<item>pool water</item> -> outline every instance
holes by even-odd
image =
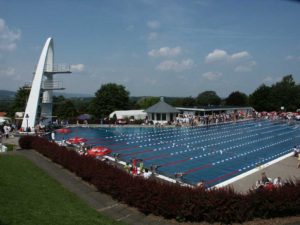
[[[194,185],[203,179],[208,186],[212,186],[236,176],[289,153],[292,151],[293,146],[300,144],[299,124],[290,125],[286,123],[282,123],[265,120],[256,121],[252,120],[233,123],[214,125],[207,127],[152,128],[148,127],[136,127],[90,128],[79,127],[73,128],[71,134],[63,135],[56,134],[58,139],[66,138],[77,136],[83,137],[88,140],[87,144],[98,146],[108,146],[112,151],[111,155],[119,152],[121,160],[128,162],[134,158],[143,160],[146,168],[150,168],[152,164],[158,166],[157,172],[169,177],[174,178],[176,173],[183,173],[182,180],[187,183]]]

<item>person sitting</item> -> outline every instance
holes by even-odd
[[[261,180],[257,180],[255,185],[255,189],[259,189],[264,187],[264,186]]]
[[[261,181],[264,186],[267,182],[270,182],[269,178],[267,177],[265,172],[264,171],[261,175]]]
[[[274,188],[274,186],[272,182],[266,182],[264,186],[266,190],[272,191]]]
[[[156,174],[154,173],[157,173],[157,168],[160,166],[153,164],[150,166],[150,171],[151,169],[152,173]]]
[[[125,171],[129,173],[130,173],[131,169],[131,167],[129,163],[127,162],[125,166],[124,167]]]
[[[176,183],[177,182],[181,183],[182,181],[182,180],[184,173],[175,173],[174,177],[175,176]]]
[[[145,170],[143,174],[143,177],[146,179],[150,178],[152,174],[151,170],[150,172],[146,167]]]
[[[141,159],[139,163],[139,170],[141,174],[144,170],[144,163],[142,159]]]
[[[278,187],[283,185],[282,178],[279,176],[275,178],[273,183],[275,187]]]
[[[198,187],[196,188],[205,189],[205,182],[206,181],[202,180],[198,182],[196,186]]]

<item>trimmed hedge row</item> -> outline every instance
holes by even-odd
[[[264,218],[281,217],[299,215],[300,211],[300,182],[289,182],[283,186],[271,191],[265,190],[251,191],[246,195],[238,194],[234,190],[229,188],[206,191],[202,189],[178,186],[180,185],[166,183],[153,179],[146,180],[141,177],[136,177],[131,175],[126,172],[106,163],[88,156],[81,156],[75,152],[39,137],[28,136],[24,136],[19,139],[19,144],[22,149],[34,149],[58,164],[73,172],[84,180],[96,186],[99,191],[109,194],[115,199],[125,203],[138,209],[145,214],[150,214],[150,213],[170,219],[175,219],[181,221],[202,222],[200,221],[229,223],[236,222],[241,222],[258,218]]]

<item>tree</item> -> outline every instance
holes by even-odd
[[[89,107],[91,103],[92,99],[93,98],[87,97],[89,98],[74,98],[70,99],[74,105],[78,114],[83,114],[90,113],[89,111]]]
[[[255,90],[249,97],[249,100],[250,104],[255,110],[260,111],[269,111],[270,106],[271,108],[271,103],[269,102],[271,93],[271,87],[269,87],[264,84],[263,84]]]
[[[221,101],[221,98],[217,95],[215,91],[204,91],[197,96],[196,101],[198,106],[201,106],[220,105]]]
[[[124,86],[113,83],[109,83],[101,86],[101,88],[95,93],[95,97],[92,100],[90,107],[90,111],[95,117],[100,118],[106,117],[112,112],[116,110],[123,110],[128,109],[129,103],[129,92],[125,90]]]
[[[30,89],[25,86],[24,87],[20,87],[16,93],[15,98],[12,105],[12,112],[25,112],[26,104],[30,93]]]
[[[226,99],[226,105],[233,106],[246,106],[248,103],[248,96],[244,93],[238,92],[240,91],[234,91],[236,92],[232,92]]]
[[[194,107],[196,104],[196,102],[194,98],[190,96],[191,97],[178,98],[174,99],[171,103],[171,105],[173,105],[175,107]]]
[[[281,106],[284,106],[286,110],[290,111],[294,111],[297,109],[297,105],[299,102],[299,94],[297,91],[297,87],[292,75],[285,75],[280,82],[278,82],[271,87],[271,92],[269,101],[272,103],[271,108],[271,110],[279,110]]]
[[[153,105],[159,101],[159,97],[144,97],[140,99],[139,99],[136,104],[139,109],[146,109]]]
[[[53,115],[57,116],[58,119],[70,119],[75,117],[79,114],[78,113],[72,101],[68,99],[66,99],[62,96],[57,96],[59,97],[54,96],[53,99]]]
[[[300,107],[300,91],[299,85],[296,85],[292,75],[287,75],[282,78],[282,80],[274,84],[270,87],[266,86],[267,85],[262,85],[251,94],[249,98],[250,103],[256,110],[261,111],[273,111],[271,110],[279,111],[282,106],[288,111],[294,111]]]

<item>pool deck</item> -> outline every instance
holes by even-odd
[[[258,171],[228,185],[232,187],[236,190],[236,191],[241,193],[245,193],[254,186],[257,180],[261,179],[261,172],[265,172],[268,177],[273,179],[279,176],[285,181],[290,179],[294,180],[296,179],[300,179],[300,168],[297,168],[298,161],[296,157],[291,156],[284,159],[265,168],[258,169]]]

